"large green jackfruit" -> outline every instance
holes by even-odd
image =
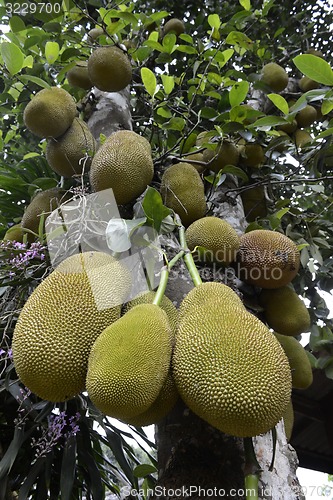
[[[132,77],[132,69],[130,61],[128,57],[120,48],[113,46],[103,46],[94,50],[88,60],[88,71],[89,77],[94,86],[95,86],[102,91],[113,92],[118,92],[124,89],[128,85],[130,84]]]

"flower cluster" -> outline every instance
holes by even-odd
[[[4,241],[0,243],[1,263],[2,270],[5,271],[3,276],[12,279],[20,273],[25,272],[30,266],[38,266],[44,262],[46,257],[46,247],[39,242],[35,242],[29,245],[28,244],[14,241]]]

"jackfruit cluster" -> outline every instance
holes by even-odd
[[[283,335],[275,332],[275,335],[282,347],[288,359],[290,367],[292,380],[292,387],[299,389],[306,389],[313,383],[313,374],[311,364],[304,348],[296,338]]]
[[[90,56],[88,60],[88,74],[92,84],[102,91],[113,92],[118,92],[124,89],[128,85],[130,84],[132,77],[132,67],[127,55],[119,48],[114,46],[103,46],[95,49]]]
[[[229,266],[228,265],[235,260],[239,246],[239,238],[235,230],[228,222],[217,217],[210,216],[199,219],[192,223],[187,229],[185,233],[188,248],[193,251],[196,247],[200,247],[196,252],[195,256],[200,260],[206,262],[214,262]]]
[[[283,287],[275,289],[262,290],[259,296],[259,303],[264,309],[264,314],[267,324],[273,329],[283,335],[292,336],[296,336],[302,333],[309,331],[310,327],[310,315],[304,303],[293,289],[288,286],[283,286]]]
[[[206,208],[206,204],[204,186],[199,173],[190,163],[178,163],[166,169],[162,177],[160,191],[165,205],[173,210],[178,214],[185,226],[189,226],[192,222],[205,216]]]
[[[254,436],[268,431],[282,418],[291,397],[291,375],[288,360],[278,341],[265,325],[245,309],[238,296],[230,289],[226,292],[221,284],[210,289],[215,291],[210,296],[211,300],[197,307],[192,297],[203,292],[191,291],[180,306],[180,317],[172,363],[175,382],[180,395],[189,408],[200,417],[221,431],[239,437]]]
[[[112,188],[117,203],[121,205],[129,203],[143,193],[152,180],[154,171],[150,145],[147,140],[134,132],[127,130],[121,130],[112,134],[99,149],[93,158],[90,171],[90,183],[94,191],[99,191]]]
[[[280,233],[272,231],[259,229],[261,230],[254,230],[244,234],[240,237],[240,245],[237,257],[239,275],[242,280],[250,284],[263,288],[273,289],[281,287],[291,282],[298,272],[300,263],[300,254],[296,244],[288,237]]]
[[[166,313],[159,306],[152,304],[140,304],[127,311],[125,315],[104,330],[96,340],[92,348],[89,358],[86,387],[93,404],[105,414],[128,422],[147,411],[157,399],[166,380],[170,367],[172,344],[172,331]]]
[[[15,328],[12,345],[15,368],[22,383],[41,398],[55,402],[64,401],[73,397],[85,389],[85,383],[89,354],[94,342],[104,329],[120,317],[121,304],[129,290],[131,283],[130,273],[119,262],[109,255],[99,252],[87,252],[68,257],[45,279],[37,287],[24,305]]]

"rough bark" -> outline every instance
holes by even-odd
[[[156,426],[156,441],[158,449],[158,460],[159,468],[157,497],[171,500],[189,498],[195,500],[199,498],[219,498],[232,494],[234,498],[244,499],[244,457],[242,440],[222,433],[212,427],[192,413],[180,400],[172,412]],[[259,488],[259,498],[263,500],[303,500],[304,496],[300,492],[300,487],[296,474],[298,462],[296,453],[286,440],[282,421],[277,427],[277,447],[273,470],[268,471],[272,457],[272,439],[270,433],[255,438],[255,449],[262,471]],[[131,128],[130,107],[114,95],[98,92],[95,110],[88,122],[97,138],[100,131],[107,136],[119,128]],[[223,185],[210,195],[209,204],[214,215],[225,219],[240,233],[244,232],[246,225],[242,204],[239,196],[230,197],[225,194],[228,190],[237,187],[236,180],[232,177],[228,177]],[[177,306],[193,286],[184,264],[180,263],[172,270],[166,294]],[[221,281],[229,285],[237,292],[239,282],[232,273],[223,273],[213,268],[199,270],[204,281],[212,280]],[[171,253],[176,253],[175,246],[169,238],[162,240],[168,246]],[[126,115],[121,119],[122,112]]]

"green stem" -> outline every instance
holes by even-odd
[[[251,437],[248,437],[243,439],[244,445],[245,465],[244,470],[245,480],[246,500],[258,500],[258,493],[259,475],[261,470],[255,454],[254,446],[253,445],[253,441]]]
[[[259,478],[258,474],[248,474],[245,478],[245,486],[246,500],[258,500],[258,490]]]
[[[161,305],[160,304],[163,298],[166,288],[169,276],[170,270],[176,263],[184,254],[184,250],[182,250],[166,265],[162,268],[160,282],[153,301],[153,304],[157,305]]]
[[[195,264],[193,257],[188,248],[185,236],[185,228],[181,223],[180,218],[176,215],[176,220],[179,226],[179,235],[180,243],[184,251],[184,260],[194,285],[197,286],[203,283],[201,279],[198,271]]]

